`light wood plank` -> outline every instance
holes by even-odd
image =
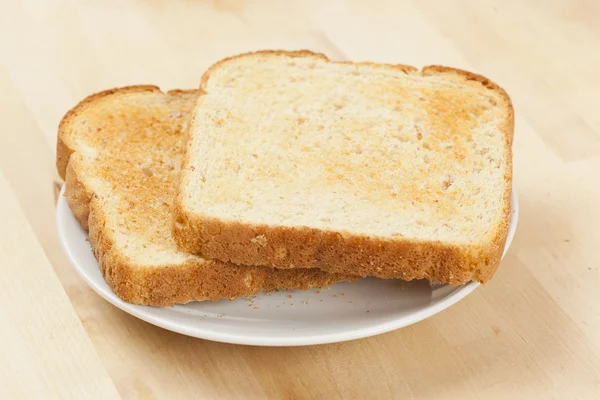
[[[21,211],[4,176],[0,174],[0,222],[0,260],[0,291],[2,295],[2,305],[0,309],[0,355],[2,362],[0,369],[0,384],[3,396],[7,398],[81,398],[114,399],[119,398],[117,392],[51,267]]]

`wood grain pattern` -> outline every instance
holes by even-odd
[[[515,0],[454,1],[334,0],[244,1],[144,0],[91,2],[30,0],[0,4],[0,194],[0,256],[2,300],[0,306],[1,393],[26,398],[102,396],[130,399],[174,398],[307,398],[414,399],[598,398],[600,391],[600,187],[600,115],[598,108],[600,53],[600,6],[593,0],[526,2]],[[54,150],[58,120],[72,105],[91,92],[122,85],[152,83],[167,89],[197,87],[203,71],[214,62],[230,54],[263,48],[308,49],[324,52],[332,58],[404,63],[419,66],[436,63],[474,70],[495,80],[509,91],[517,111],[514,150],[515,182],[520,194],[521,216],[516,238],[495,279],[447,311],[411,327],[372,338],[345,343],[301,348],[255,348],[195,340],[156,328],[119,311],[94,294],[72,270],[60,248],[54,227]]]
[[[0,254],[1,258],[0,291],[2,295],[2,306],[0,310],[0,329],[2,366],[0,371],[3,398],[23,398],[31,396],[51,398],[120,398],[83,327],[45,256],[10,190],[5,178],[0,172],[0,192],[4,194],[0,199]]]

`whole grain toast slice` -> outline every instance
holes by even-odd
[[[324,55],[307,52],[264,51],[237,56],[215,64],[202,76],[202,94],[195,109],[176,205],[174,236],[181,250],[239,264],[276,266],[280,268],[313,267],[332,272],[410,280],[424,278],[454,285],[472,280],[487,282],[498,268],[508,231],[512,173],[513,108],[506,92],[484,77],[448,67],[429,66],[419,70],[409,66],[329,61]]]
[[[89,233],[90,242],[104,278],[118,296],[129,303],[160,306],[199,300],[214,300],[252,295],[264,290],[323,287],[343,280],[354,281],[355,277],[307,269],[289,270],[255,267],[240,267],[218,261],[209,261],[177,250],[171,235],[172,204],[175,194],[191,111],[199,95],[199,90],[162,92],[155,86],[134,86],[105,91],[88,97],[66,114],[59,126],[57,149],[57,166],[60,176],[66,180],[65,194],[75,217]]]

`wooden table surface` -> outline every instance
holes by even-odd
[[[379,399],[600,398],[600,4],[594,0],[508,1],[382,1],[208,1],[190,0],[32,1],[3,1],[0,10],[0,388],[1,398],[121,398],[125,399],[192,398]],[[55,225],[56,172],[54,167],[56,126],[64,113],[87,94],[116,86],[151,83],[166,89],[197,87],[203,70],[225,56],[262,48],[313,49],[336,59],[363,60],[417,65],[444,64],[479,72],[502,84],[513,98],[516,113],[514,176],[520,197],[520,222],[514,242],[495,278],[454,307],[418,324],[380,336],[338,344],[293,348],[262,348],[216,343],[178,335],[142,322],[103,301],[76,275],[59,246]]]

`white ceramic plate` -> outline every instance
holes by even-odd
[[[106,300],[124,311],[150,323],[172,331],[203,339],[240,344],[274,346],[289,346],[319,344],[345,341],[380,334],[418,322],[443,310],[460,300],[477,288],[479,284],[474,282],[455,287],[441,284],[431,284],[426,281],[403,282],[395,280],[364,279],[355,284],[340,283],[326,289],[306,291],[284,291],[260,294],[253,298],[241,298],[233,301],[225,300],[217,302],[197,302],[169,307],[138,306],[124,302],[114,294],[102,277],[87,238],[87,234],[74,218],[63,195],[64,187],[57,204],[57,218],[58,232],[63,248],[78,273],[89,286]],[[518,220],[518,206],[516,193],[513,189],[511,221],[504,254],[512,241]]]

